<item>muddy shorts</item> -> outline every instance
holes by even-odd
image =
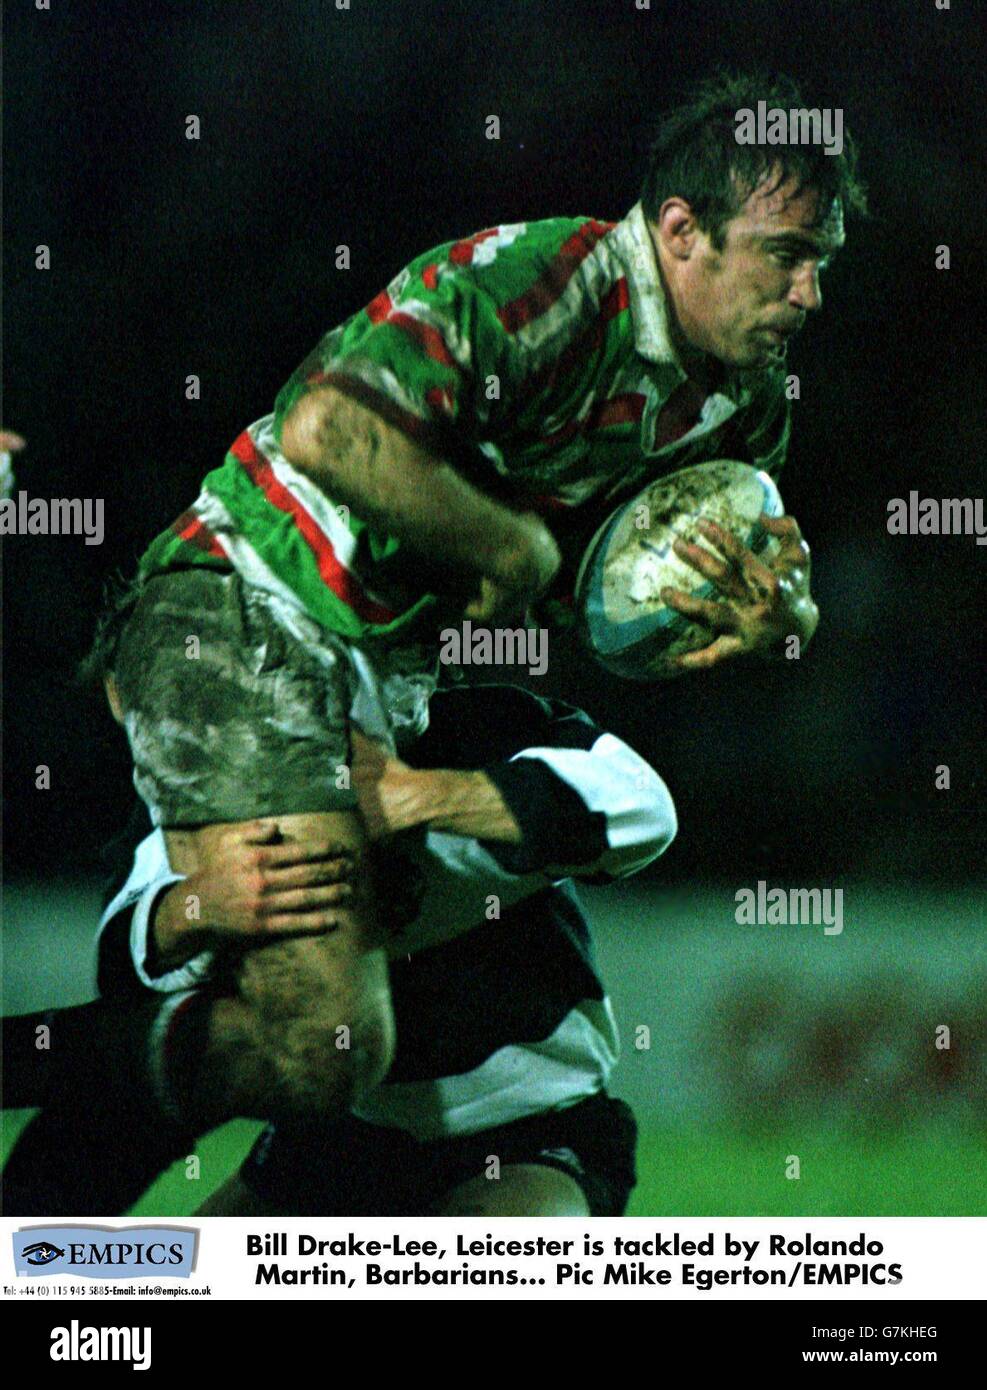
[[[151,578],[143,584],[119,640],[113,671],[122,702],[134,764],[134,783],[156,826],[179,827],[306,812],[350,811],[357,806],[348,775],[350,722],[394,749],[427,727],[427,703],[436,683],[437,656],[424,647],[359,647],[317,625],[291,602],[247,584],[234,572],[190,568]]]

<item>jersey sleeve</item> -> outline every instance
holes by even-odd
[[[517,687],[491,686],[437,691],[431,702],[431,724],[419,766],[477,767],[481,760],[470,753],[482,728],[482,769],[499,791],[522,831],[520,845],[482,840],[483,848],[507,871],[517,875],[540,873],[554,880],[567,877],[604,883],[637,872],[665,851],[678,831],[674,804],[668,788],[656,771],[622,740],[602,729],[584,712],[561,701],[543,699]]]
[[[128,990],[135,980],[145,988],[162,993],[172,993],[198,987],[211,976],[214,954],[205,950],[172,971],[152,974],[149,968],[153,955],[151,944],[153,913],[162,894],[173,884],[184,880],[186,876],[173,870],[168,860],[163,830],[157,828],[135,847],[129,876],[107,904],[100,920],[98,954],[100,987],[103,994],[115,994]],[[127,966],[120,964],[128,956]]]
[[[520,383],[522,365],[513,340],[499,314],[496,288],[473,261],[472,250],[505,230],[499,228],[463,242],[448,243],[418,257],[363,309],[325,335],[278,395],[275,407],[275,432],[279,444],[284,416],[309,389],[328,384],[358,400],[431,452],[453,461],[463,446],[494,436],[498,423]],[[484,264],[491,265],[493,253],[488,249]]]
[[[576,744],[553,736],[562,731],[555,727],[544,743],[523,749],[509,761],[484,768],[518,822],[522,837],[520,846],[488,843],[487,850],[505,867],[516,873],[537,871],[603,884],[639,872],[668,849],[678,829],[672,794],[656,771],[624,742],[610,733],[596,731]]]

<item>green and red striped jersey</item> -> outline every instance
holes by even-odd
[[[564,217],[500,226],[437,247],[412,260],[370,304],[327,333],[280,391],[273,412],[246,429],[232,445],[223,464],[206,476],[194,505],[150,545],[140,564],[144,576],[195,563],[236,568],[247,581],[283,594],[325,627],[356,640],[393,634],[424,635],[444,607],[427,589],[421,559],[326,495],[286,461],[279,448],[284,416],[304,393],[326,382],[347,393],[465,473],[482,490],[545,516],[572,563],[602,517],[657,476],[710,458],[740,457],[776,475],[785,458],[790,425],[783,366],[754,371],[726,371],[710,395],[695,392],[671,344],[664,293],[643,211],[638,203],[621,222]]]

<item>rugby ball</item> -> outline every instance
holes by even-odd
[[[717,460],[678,471],[653,482],[635,498],[619,507],[600,527],[583,556],[576,581],[575,604],[579,637],[594,659],[608,671],[630,680],[649,681],[668,679],[681,672],[672,664],[674,657],[710,644],[715,634],[666,605],[659,595],[667,585],[703,599],[717,595],[716,586],[673,553],[672,545],[679,537],[717,553],[696,527],[701,519],[713,520],[755,553],[770,559],[780,545],[758,522],[762,513],[778,517],[785,511],[778,489],[768,474],[735,460]]]

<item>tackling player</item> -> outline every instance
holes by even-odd
[[[209,835],[207,874],[182,880],[169,869],[160,829],[137,846],[129,878],[106,909],[100,947],[100,985],[110,1021],[101,1020],[101,1056],[75,1067],[71,1094],[48,1082],[48,1106],[15,1154],[5,1176],[8,1211],[120,1210],[162,1166],[191,1145],[191,1134],[238,1111],[239,1073],[268,1077],[267,1106],[251,1113],[281,1116],[278,1129],[263,1136],[239,1179],[208,1206],[213,1212],[270,1207],[301,1213],[385,1214],[481,1211],[486,1214],[621,1214],[633,1181],[634,1125],[626,1106],[604,1094],[618,1050],[613,1016],[593,961],[588,927],[568,878],[602,883],[635,872],[663,852],[676,832],[674,807],[664,782],[630,748],[575,709],[505,685],[444,690],[435,695],[431,726],[402,763],[361,738],[353,775],[363,819],[385,858],[400,836],[421,835],[422,910],[392,951],[391,980],[399,1040],[389,1077],[346,1116],[305,1115],[306,1098],[318,1094],[319,1054],[286,1056],[283,1034],[320,1026],[318,997],[298,998],[297,981],[286,971],[282,998],[260,1001],[236,992],[237,961],[272,949],[258,930],[250,842],[265,838],[254,825]],[[231,1061],[210,1046],[211,1030],[232,1006],[253,1014],[253,1045]],[[202,1053],[182,1058],[173,1021],[191,1009],[204,1020]],[[67,1166],[52,1137],[78,1134]],[[202,913],[190,922],[182,910],[193,887]],[[136,1081],[142,1067],[155,1096]]]

